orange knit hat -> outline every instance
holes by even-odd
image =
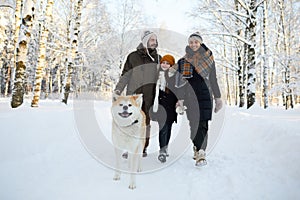
[[[175,63],[175,59],[172,55],[166,54],[168,55],[163,56],[160,61],[161,64],[163,61],[167,61],[172,67]]]

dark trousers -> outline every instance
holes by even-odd
[[[170,123],[160,124],[159,122],[159,142],[160,150],[166,150],[168,146],[171,135],[172,124],[174,123]]]
[[[190,136],[192,141],[194,145],[195,146],[196,146],[198,152],[201,149],[206,150],[208,137],[207,132],[208,134],[208,120],[203,120],[199,121],[195,120],[190,120],[190,124],[191,134]]]
[[[142,110],[145,114],[146,118],[146,134],[145,143],[144,147],[143,152],[146,152],[148,145],[149,147],[150,134],[151,130],[150,121],[149,109],[146,107],[144,102],[143,101]]]

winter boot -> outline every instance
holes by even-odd
[[[166,156],[169,157],[168,149],[166,149]]]
[[[159,154],[158,159],[161,163],[165,163],[166,162],[167,152],[164,150],[160,150]]]
[[[122,154],[122,158],[127,159],[128,157],[128,152],[125,152]]]
[[[199,155],[199,151],[198,153],[197,148],[196,146],[193,146],[194,155],[193,158],[195,161],[196,159]]]
[[[196,164],[194,165],[199,166],[203,166],[207,164],[206,158],[206,154],[204,150],[202,149],[201,148],[198,152],[198,154],[196,158]]]

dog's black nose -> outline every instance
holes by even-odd
[[[126,106],[123,106],[124,111],[125,110],[128,110],[128,106],[124,105]]]

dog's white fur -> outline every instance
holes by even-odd
[[[141,166],[142,152],[144,147],[146,134],[146,120],[144,112],[141,110],[142,104],[142,94],[138,95],[126,96],[119,96],[112,104],[111,111],[113,120],[112,121],[112,141],[115,148],[116,160],[116,167],[115,174],[113,180],[119,180],[121,174],[120,165],[122,154],[124,150],[128,152],[128,157],[130,176],[131,176],[130,181],[129,188],[132,189],[136,188],[135,177],[136,173],[141,170]]]

